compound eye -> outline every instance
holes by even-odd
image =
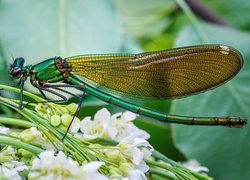
[[[22,69],[18,67],[14,67],[11,72],[12,73],[10,73],[13,79],[17,79],[20,78],[21,74],[22,74],[21,70]]]

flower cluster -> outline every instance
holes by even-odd
[[[34,179],[38,178],[45,179],[80,179],[91,180],[96,179],[101,180],[105,180],[108,178],[107,177],[99,173],[98,170],[103,164],[102,162],[95,161],[88,163],[84,163],[80,165],[69,157],[67,157],[61,150],[56,156],[54,151],[44,151],[38,156],[40,157],[33,160],[29,175],[28,176],[29,179]]]
[[[0,156],[1,161],[0,164],[0,179],[12,179],[21,180],[22,178],[19,173],[23,171],[28,169],[24,162],[17,161],[16,159],[17,159],[16,155],[15,150],[13,147],[9,146],[6,146],[1,149]],[[9,128],[1,127],[0,128],[0,133],[3,134],[7,135],[10,133]]]
[[[123,113],[119,113],[112,115],[105,107],[96,113],[93,120],[89,117],[84,118],[81,122],[80,131],[81,129],[83,139],[88,140],[96,140],[101,139],[114,141],[119,143],[115,146],[102,146],[98,144],[92,144],[91,147],[98,150],[96,155],[101,154],[103,159],[108,159],[110,163],[118,165],[116,166],[111,166],[110,173],[110,177],[117,178],[124,178],[133,179],[137,177],[136,179],[146,179],[145,174],[149,169],[144,160],[150,156],[154,148],[148,143],[149,134],[142,130],[136,127],[132,122],[136,117],[135,114],[127,111]]]
[[[136,127],[132,122],[136,117],[136,114],[126,111],[123,113],[119,113],[112,115],[111,114],[106,108],[103,108],[96,113],[93,120],[92,121],[90,116],[85,118],[81,121],[80,129],[83,134],[83,138],[87,140],[97,139],[99,138],[119,142],[125,138],[133,136],[133,138],[137,138],[148,139],[150,135],[146,132]]]
[[[64,131],[65,133],[73,118],[73,116],[77,108],[77,104],[73,103],[72,103],[68,105],[61,105],[49,103],[44,104],[40,103],[39,102],[35,109],[40,115],[48,120],[54,127],[58,127]],[[80,127],[80,121],[78,117],[74,117],[74,120],[70,127],[69,132],[70,134],[74,134],[77,133]]]
[[[98,111],[92,121],[90,117],[85,118],[81,121],[76,118],[73,123],[74,132],[70,131],[71,134],[77,135],[78,140],[89,141],[88,150],[89,156],[95,157],[93,161],[88,163],[86,162],[80,165],[74,160],[68,157],[61,151],[57,154],[54,153],[59,148],[54,146],[56,142],[51,143],[35,126],[24,130],[16,136],[23,142],[40,147],[46,150],[40,154],[38,158],[29,154],[27,163],[31,165],[28,175],[28,178],[32,179],[37,178],[48,179],[53,179],[63,177],[67,179],[101,179],[116,178],[120,179],[124,178],[131,179],[146,179],[145,174],[149,169],[144,160],[151,155],[153,148],[148,142],[149,134],[135,126],[132,122],[136,117],[136,115],[130,112],[118,113],[113,115],[105,108]],[[58,105],[48,103],[47,105],[38,104],[35,109],[40,115],[44,117],[54,126],[60,128],[61,125],[68,125],[72,118],[76,106],[73,104],[66,106],[56,106]],[[117,142],[114,144],[101,145],[97,142],[99,141],[106,140],[112,142]],[[103,164],[106,168],[106,174],[104,175],[98,172]],[[27,152],[23,149],[19,149],[21,156]],[[8,132],[8,129],[1,128],[0,132]]]
[[[113,177],[117,177],[122,178],[126,177],[130,179],[129,177],[137,176],[141,178],[136,178],[139,179],[146,179],[145,173],[149,170],[149,168],[145,162],[144,160],[152,155],[153,147],[145,140],[141,138],[135,138],[131,137],[124,138],[120,143],[113,147],[109,146],[104,147],[98,144],[94,144],[90,146],[93,148],[99,150],[97,155],[95,156],[102,156],[102,159],[108,159],[109,163],[117,165],[115,166],[111,166],[110,172],[110,176]]]
[[[154,149],[148,142],[149,134],[133,125],[133,121],[136,117],[135,114],[127,111],[123,113],[119,113],[112,115],[107,109],[103,108],[96,113],[93,118],[87,117],[81,121],[76,117],[69,133],[73,135],[68,137],[63,142],[61,138],[52,132],[58,131],[47,131],[46,127],[48,123],[42,119],[39,123],[46,122],[43,127],[36,123],[37,126],[26,129],[21,132],[17,131],[10,132],[9,128],[0,128],[0,133],[12,137],[17,137],[19,142],[25,143],[39,149],[40,154],[36,156],[27,149],[18,147],[14,148],[8,145],[1,147],[0,156],[1,161],[0,170],[0,178],[10,179],[22,179],[26,177],[30,179],[84,179],[88,180],[97,179],[104,180],[108,179],[137,180],[147,180],[146,174],[152,166],[158,171],[163,171],[159,174],[166,174],[166,177],[172,176],[174,178],[178,178],[178,174],[175,174],[177,168],[170,164],[160,161],[156,162],[151,156]],[[64,129],[70,124],[73,115],[76,109],[76,105],[72,104],[65,106],[61,106],[50,103],[44,104],[38,104],[35,109],[42,116],[48,120],[53,127]],[[190,171],[184,168],[180,177],[190,176]],[[199,167],[197,171],[204,170]],[[157,166],[160,162],[161,166]]]
[[[135,176],[139,178],[136,179],[146,179],[145,173],[150,169],[146,164],[144,159],[148,158],[151,154],[154,148],[148,143],[149,134],[142,130],[136,127],[132,122],[136,117],[135,114],[127,111],[123,113],[119,113],[112,115],[105,107],[97,112],[94,116],[93,120],[89,116],[80,121],[78,119],[74,120],[73,129],[75,129],[74,133],[70,132],[72,135],[78,133],[76,137],[81,140],[92,142],[96,142],[98,140],[106,140],[115,142],[119,143],[114,146],[110,145],[103,146],[103,145],[91,143],[90,148],[96,151],[90,151],[92,155],[97,157],[105,162],[105,160],[108,160],[109,164],[114,164],[109,166],[109,176],[111,177],[122,178],[126,177],[130,179]],[[60,116],[57,114],[53,114],[51,108],[48,106],[43,106],[39,105],[36,109],[39,113],[41,115],[45,117],[50,121],[52,125],[56,125],[52,122],[60,121],[62,124],[67,118],[67,121],[70,121],[72,117],[70,113],[64,110],[60,112],[65,113]],[[57,122],[56,126],[60,126]],[[67,106],[66,110],[69,106]],[[62,155],[58,156],[61,157]]]

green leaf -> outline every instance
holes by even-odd
[[[83,1],[79,0],[72,1],[60,0],[55,1],[45,0],[41,1],[25,0],[21,1],[17,0],[2,0],[0,8],[0,36],[6,57],[11,57],[12,53],[14,57],[21,56],[26,57],[26,64],[33,64],[54,56],[60,56],[64,57],[88,53],[102,53],[117,52],[121,46],[122,40],[122,28],[113,1],[105,0],[101,1],[95,0],[87,0]]]
[[[121,15],[121,19],[124,24],[124,27],[125,31],[134,36],[134,37],[143,38],[157,35],[160,31],[161,33],[170,22],[170,18],[166,16],[166,14],[170,14],[173,10],[175,8],[175,4],[173,1],[167,0],[157,0],[152,3],[152,0],[127,0],[125,1],[116,1],[117,6],[119,11]]]
[[[228,128],[224,127],[191,127],[180,125],[173,125],[175,141],[177,145],[188,158],[192,159],[196,159],[203,165],[207,166],[210,170],[210,175],[216,179],[246,179],[250,177],[250,152],[249,154],[250,144],[249,138],[250,136],[250,129],[248,125],[241,129]],[[249,71],[250,65],[250,53],[249,49],[250,39],[250,34],[238,31],[233,29],[214,26],[206,24],[202,24],[209,38],[212,43],[220,43],[234,47],[242,53],[245,60],[244,67],[234,79],[222,86],[214,90],[196,96],[174,101],[173,106],[172,113],[185,115],[200,116],[211,116],[238,115],[242,117],[250,119],[250,113],[249,109],[250,105],[250,75]],[[181,31],[177,40],[176,41],[176,46],[181,46],[199,44],[199,38],[192,27],[188,26]]]
[[[15,57],[24,57],[26,61],[25,65],[34,64],[38,63],[48,58],[59,56],[65,57],[89,53],[106,53],[119,52],[123,39],[122,27],[113,1],[105,0],[101,1],[95,0],[87,0],[83,1],[77,0],[73,1],[59,0],[55,1],[45,0],[41,1],[25,0],[21,1],[17,0],[7,1],[9,0],[2,0],[0,6],[0,35],[3,54],[0,58],[0,63],[2,61],[2,57],[6,57],[3,60],[6,61],[12,62],[11,54]],[[8,84],[8,74],[6,66],[1,66],[0,71],[3,67],[6,70],[2,78],[7,80],[3,83]],[[34,90],[28,81],[25,85],[25,89]]]
[[[8,71],[7,70],[8,66],[5,60],[4,56],[1,41],[0,43],[0,71],[2,74],[0,78],[0,83],[4,83],[8,82],[8,77],[9,79],[8,75]]]

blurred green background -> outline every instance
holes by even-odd
[[[250,119],[250,16],[250,0],[188,0],[184,1],[178,0],[174,1],[168,0],[126,0],[122,1],[116,0],[56,0],[52,1],[48,0],[39,1],[29,0],[0,0],[0,84],[11,84],[8,79],[8,67],[12,60],[12,56],[16,57],[20,56],[26,58],[26,64],[35,64],[50,57],[57,56],[65,57],[82,54],[113,53],[123,52],[132,53],[165,49],[197,44],[203,44],[205,39],[210,43],[220,43],[232,46],[239,50],[243,55],[245,62],[243,69],[232,81],[212,91],[179,100],[155,102],[139,101],[135,103],[168,113],[201,116],[238,115]],[[250,130],[249,125],[241,129],[218,127],[193,127],[181,125],[168,125],[143,117],[139,117],[135,124],[151,133],[150,141],[155,148],[176,161],[184,161],[188,159],[195,159],[210,169],[209,175],[217,179],[248,179],[250,175]],[[106,104],[88,96],[85,100],[81,116],[92,115],[101,107],[105,107],[114,112],[123,110]],[[182,9],[177,3],[189,7],[194,13],[194,19],[191,13]],[[1,116],[9,115],[9,110],[1,106]],[[26,89],[31,91],[31,86],[27,84]]]

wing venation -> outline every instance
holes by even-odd
[[[67,63],[72,67],[73,74],[78,76],[84,81],[101,89],[110,91],[114,93],[141,98],[153,98],[157,99],[172,98],[177,98],[201,92],[215,87],[225,82],[233,77],[240,69],[242,67],[243,61],[241,54],[236,50],[230,47],[222,45],[202,45],[200,46],[186,47],[160,51],[137,54],[123,54],[101,55],[90,55],[78,56],[66,58]]]

